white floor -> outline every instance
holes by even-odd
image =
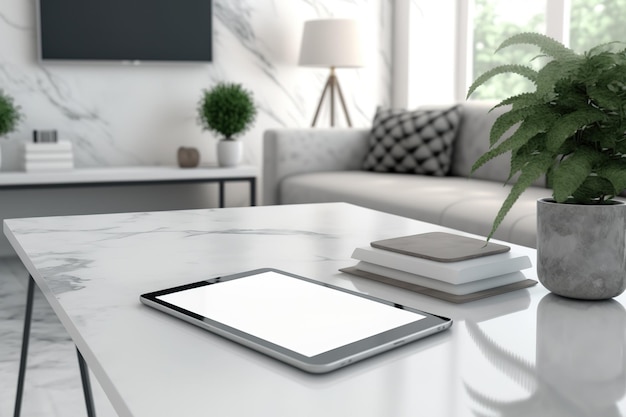
[[[68,335],[43,296],[36,287],[33,311],[33,317],[21,417],[86,417],[86,408],[80,378],[75,348]],[[0,417],[13,417],[22,336],[28,273],[17,258],[0,258]],[[97,417],[113,417],[117,416],[97,381],[92,374],[91,381]]]

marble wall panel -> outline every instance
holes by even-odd
[[[241,138],[245,143],[244,163],[261,166],[261,139],[264,130],[277,127],[302,127],[310,125],[328,70],[297,66],[303,21],[319,18],[357,18],[363,23],[367,46],[367,65],[359,69],[339,69],[338,73],[355,126],[368,126],[377,105],[389,105],[390,97],[392,0],[213,0],[214,62],[206,64],[170,63],[130,65],[96,62],[40,63],[37,58],[36,0],[1,0],[0,5],[0,88],[13,97],[25,116],[17,131],[9,135],[3,146],[29,140],[33,129],[57,129],[62,138],[74,143],[76,166],[141,165],[175,165],[175,150],[180,146],[197,146],[205,163],[215,161],[215,137],[197,125],[196,108],[202,90],[223,81],[240,83],[253,92],[259,111],[255,126]],[[5,152],[2,170],[10,170],[18,168],[10,153]],[[327,109],[318,125],[328,126]]]

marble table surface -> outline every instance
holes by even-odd
[[[153,417],[178,415],[193,416],[478,416],[489,415],[614,416],[626,414],[626,317],[624,296],[606,302],[579,302],[552,295],[540,285],[463,305],[456,305],[342,273],[337,270],[355,263],[350,257],[352,250],[373,240],[447,229],[342,203],[310,205],[278,206],[15,219],[4,220],[4,232],[87,362],[119,416]],[[260,267],[274,267],[455,319],[450,330],[326,375],[310,375],[140,304],[140,293]],[[534,260],[534,250],[511,245],[514,249],[527,253]],[[537,278],[533,269],[523,271],[530,278]]]

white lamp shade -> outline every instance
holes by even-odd
[[[357,21],[349,19],[324,19],[305,22],[300,53],[299,65],[306,66],[333,67],[361,67],[364,63],[361,31]]]

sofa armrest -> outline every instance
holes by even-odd
[[[355,170],[360,169],[368,148],[368,137],[369,129],[316,129],[308,128],[306,129],[272,129],[265,131],[263,139],[263,174],[262,179],[263,185],[262,192],[264,205],[280,204],[279,186],[282,179],[295,174],[309,172]]]

